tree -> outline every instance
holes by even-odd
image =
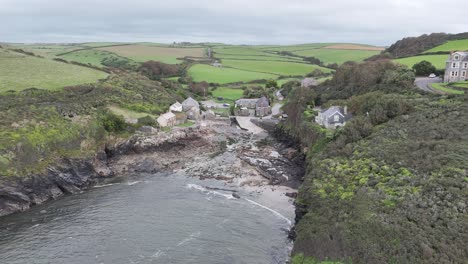
[[[206,96],[209,91],[209,84],[205,81],[201,81],[203,82],[195,83],[191,83],[189,87],[190,87],[190,91],[198,95],[205,96]]]
[[[414,64],[412,68],[417,76],[425,76],[435,72],[437,68],[428,61],[424,60],[416,64]]]

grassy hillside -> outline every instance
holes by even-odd
[[[407,66],[411,68],[414,64],[418,63],[424,60],[431,62],[437,69],[445,69],[445,62],[449,56],[444,54],[445,55],[430,55],[416,56],[398,59],[394,60],[396,62]]]
[[[106,139],[106,135],[116,132],[125,134],[134,131],[138,125],[128,126],[124,124],[123,128],[117,131],[111,126],[106,127],[107,121],[120,119],[107,112],[115,113],[131,120],[146,116],[154,116],[166,111],[170,104],[186,98],[183,91],[175,86],[168,89],[158,82],[152,81],[135,73],[129,74],[122,73],[112,76],[103,82],[90,85],[81,85],[53,91],[49,90],[30,89],[18,92],[0,92],[0,177],[11,176],[23,177],[33,173],[43,173],[49,165],[64,157],[74,157],[93,156]]]
[[[107,74],[100,71],[88,68],[59,62],[44,58],[40,58],[26,55],[3,49],[0,49],[0,91],[13,90],[21,90],[33,87],[47,89],[59,89],[66,86],[95,82],[100,79],[106,78]]]
[[[274,79],[278,77],[278,75],[271,74],[265,73],[252,72],[248,71],[235,69],[231,68],[217,68],[210,65],[202,64],[196,64],[189,68],[188,73],[193,79],[194,81],[199,82],[204,81],[222,84],[237,82],[244,82],[261,79]]]
[[[453,51],[464,51],[468,50],[468,39],[465,39],[461,40],[455,40],[449,41],[441,45],[434,48],[428,50],[423,53],[434,52],[439,52],[444,51],[448,52]]]

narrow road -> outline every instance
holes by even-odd
[[[438,77],[437,78],[421,77],[417,77],[414,83],[417,87],[425,91],[433,93],[442,94],[442,92],[436,90],[431,87],[431,84],[434,83],[441,83],[442,81],[442,79]]]

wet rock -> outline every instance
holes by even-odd
[[[292,198],[297,198],[297,192],[289,192],[285,193],[286,196]]]
[[[240,195],[234,192],[233,191],[232,196],[235,198],[240,199],[241,198]]]

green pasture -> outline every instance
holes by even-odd
[[[446,85],[442,83],[434,83],[430,85],[433,87],[431,88],[433,88],[440,91],[451,94],[458,94],[458,95],[466,93],[463,91],[450,88]]]
[[[243,90],[239,88],[219,87],[213,90],[212,91],[212,95],[215,97],[222,97],[223,99],[232,100],[236,100],[242,97],[243,93]]]
[[[21,90],[32,87],[53,90],[68,86],[95,82],[99,79],[106,78],[107,74],[103,72],[88,68],[54,61],[49,59],[29,56],[14,52],[0,49],[0,91],[15,90]]]
[[[222,68],[217,68],[209,65],[203,64],[196,64],[189,68],[188,73],[196,82],[204,81],[222,84],[237,82],[246,82],[254,80],[263,79],[276,79],[277,75],[265,73],[252,72],[248,71],[229,68],[224,67]]]
[[[309,64],[289,62],[265,61],[255,61],[233,60],[228,60],[224,59],[223,62],[223,66],[228,67],[232,67],[238,69],[255,72],[269,73],[278,75],[291,76],[304,75],[318,69],[324,72],[331,72],[331,69],[326,68],[315,65]]]
[[[416,56],[398,59],[394,60],[394,61],[404,65],[406,65],[411,68],[414,64],[418,63],[424,60],[431,62],[437,69],[445,69],[445,61],[447,60],[448,56],[449,55],[426,55],[422,56]]]
[[[425,51],[425,53],[429,52],[433,52],[448,51],[446,52],[455,51],[467,51],[468,49],[468,39],[464,39],[462,40],[455,40],[449,41],[443,44],[429,50]]]

